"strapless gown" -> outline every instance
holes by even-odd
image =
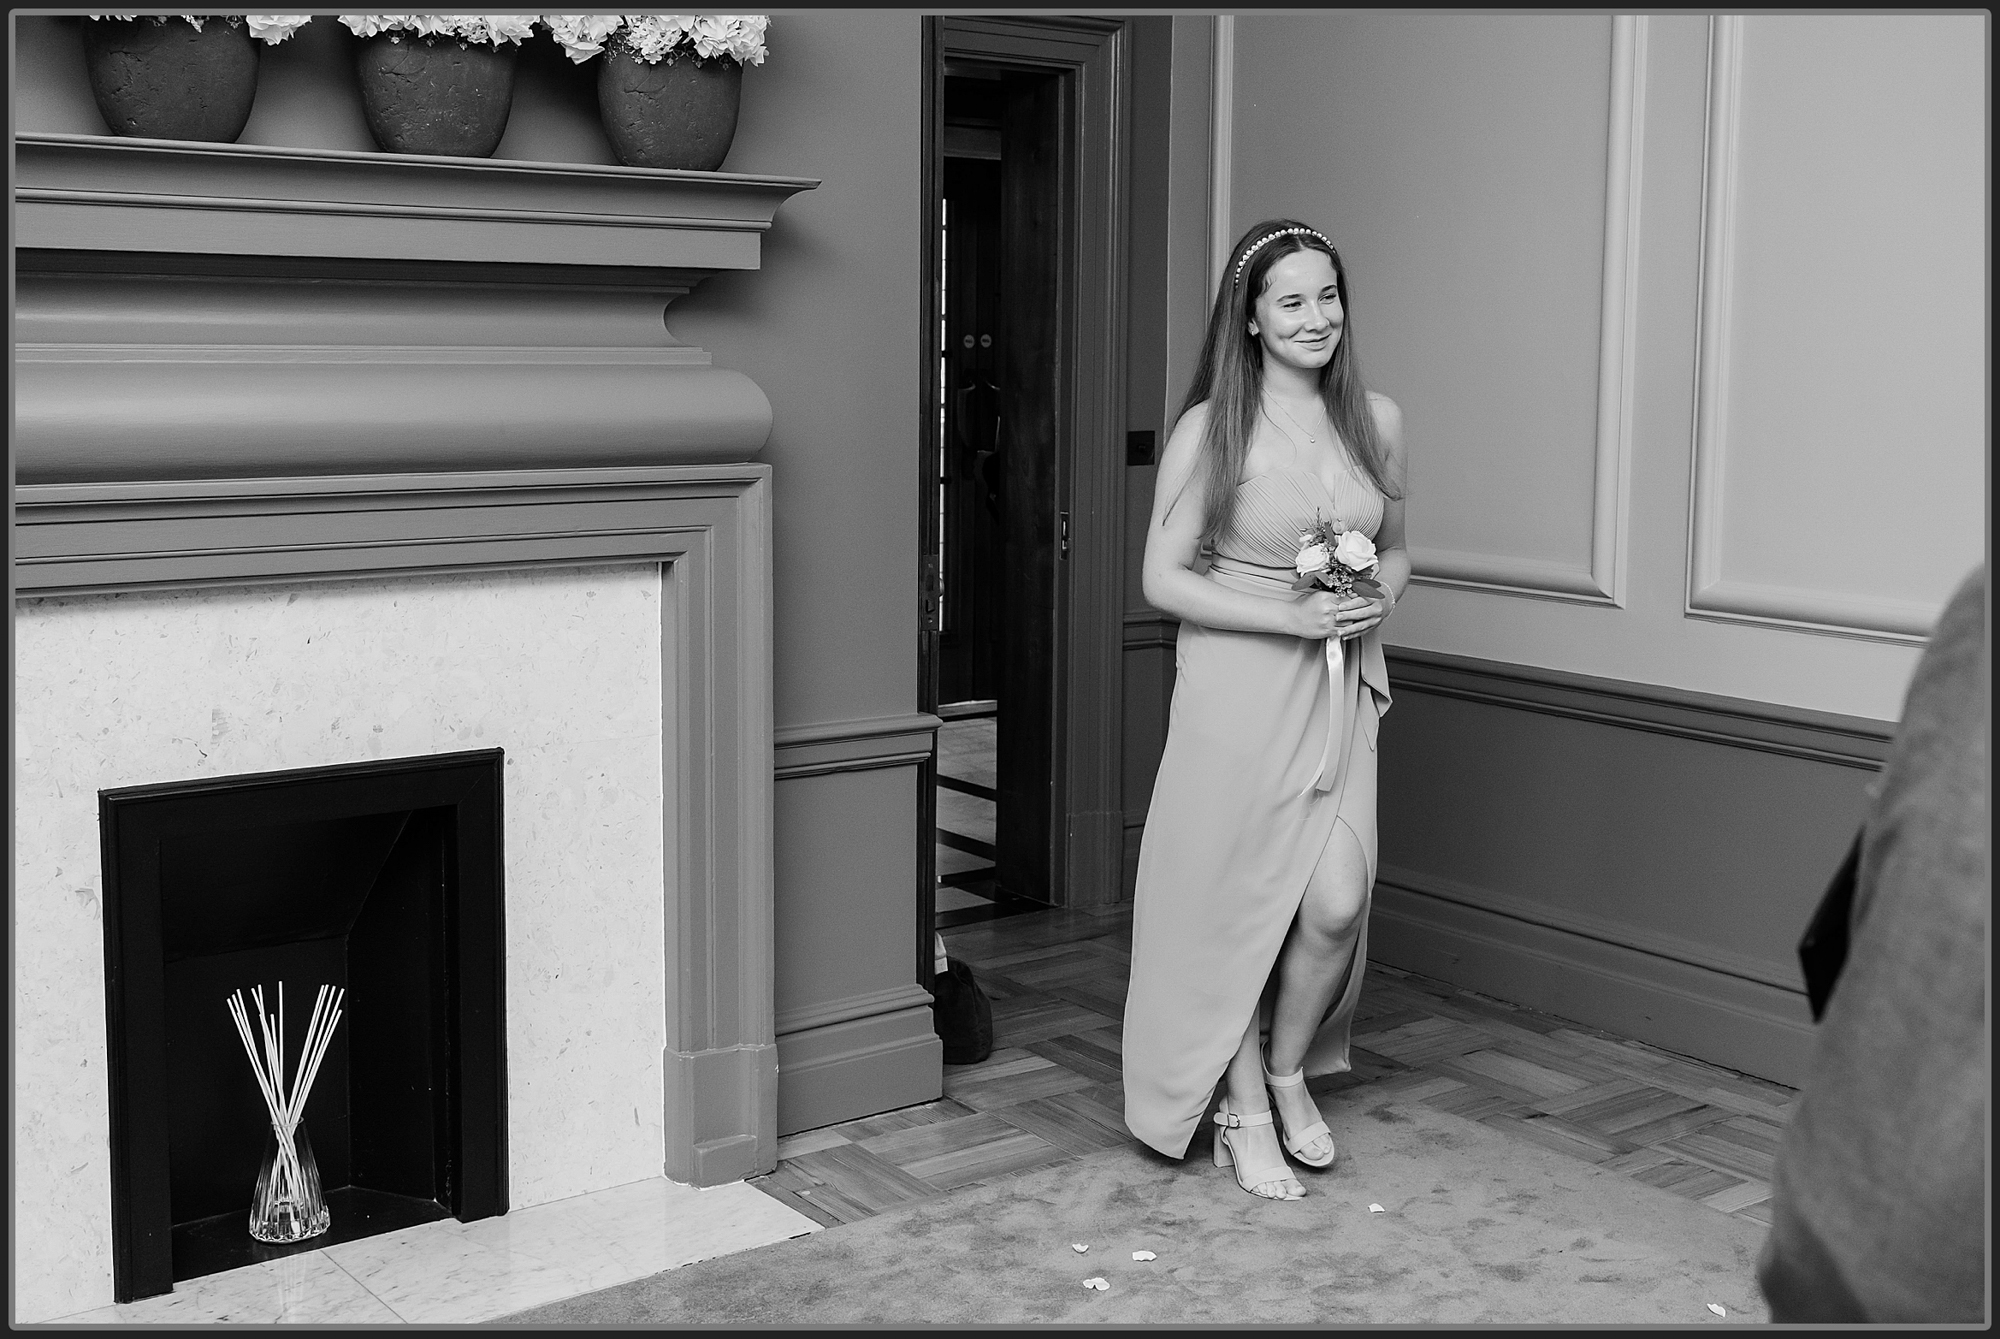
[[[1136,882],[1130,981],[1123,1026],[1125,1121],[1136,1136],[1168,1156],[1182,1157],[1254,1012],[1269,1009],[1268,990],[1277,956],[1336,823],[1348,825],[1365,855],[1371,888],[1376,865],[1376,725],[1391,701],[1379,630],[1342,643],[1337,681],[1324,642],[1282,635],[1219,630],[1182,623],[1168,733],[1144,831]],[[1385,499],[1363,475],[1345,470],[1330,491],[1316,473],[1286,467],[1242,482],[1233,519],[1217,541],[1210,579],[1270,599],[1301,600],[1290,588],[1300,534],[1320,515],[1374,537],[1381,523]],[[1308,1076],[1347,1071],[1349,1030],[1361,986],[1367,946],[1366,906],[1352,966],[1305,1057]]]

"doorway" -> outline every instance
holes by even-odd
[[[924,780],[925,883],[924,956],[929,967],[931,929],[1049,905],[1087,905],[1119,899],[1123,820],[1119,802],[1123,420],[1122,20],[953,18],[926,21],[926,393],[920,521],[925,615],[920,654],[920,705],[943,719],[937,752]]]
[[[1056,109],[1062,76],[965,61],[945,62],[940,201],[940,388],[937,711],[942,720],[937,757],[937,923],[941,928],[1047,905],[1055,899],[1050,834],[1054,796],[1055,582],[1061,524],[1054,493],[1057,379],[1049,354],[1059,298],[1054,266],[1061,204]]]

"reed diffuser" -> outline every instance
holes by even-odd
[[[249,1225],[251,1236],[266,1243],[283,1244],[308,1239],[328,1231],[330,1220],[308,1134],[301,1120],[308,1097],[342,1014],[345,989],[320,986],[299,1059],[287,1089],[284,1062],[284,1002],[282,981],[278,982],[276,1018],[265,1009],[261,984],[251,989],[258,1023],[255,1036],[241,989],[225,999],[267,1106],[271,1132],[253,1196]]]

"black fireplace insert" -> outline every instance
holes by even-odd
[[[101,791],[115,1291],[120,1302],[166,1292],[182,1280],[450,1216],[467,1222],[507,1211],[501,750],[497,749]],[[259,984],[271,1009],[283,982],[293,1057],[320,984],[346,989],[345,1015],[313,1083],[304,1116],[333,1218],[327,1234],[285,1247],[251,1239],[247,1213],[270,1122],[224,998]]]

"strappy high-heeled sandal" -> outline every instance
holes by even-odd
[[[1257,1186],[1295,1179],[1290,1168],[1281,1155],[1277,1163],[1269,1165],[1250,1166],[1238,1155],[1229,1136],[1230,1131],[1250,1126],[1271,1125],[1273,1120],[1271,1112],[1245,1114],[1233,1112],[1226,1097],[1212,1120],[1218,1125],[1214,1148],[1215,1163],[1220,1168],[1233,1168],[1238,1183],[1244,1190],[1255,1195]],[[1259,1198],[1288,1201],[1303,1198],[1304,1192],[1302,1186],[1299,1194],[1259,1195]]]
[[[1280,1135],[1285,1148],[1301,1163],[1309,1167],[1323,1168],[1331,1165],[1336,1159],[1337,1151],[1329,1128],[1322,1119],[1296,1133],[1290,1131],[1288,1122],[1283,1121],[1282,1112],[1278,1111],[1280,1119]],[[1303,1087],[1305,1080],[1303,1067],[1291,1075],[1281,1076],[1271,1072],[1266,1058],[1260,1060],[1265,1082],[1269,1087],[1289,1089]],[[1323,1158],[1314,1159],[1303,1152],[1322,1136],[1328,1141],[1328,1148]],[[1274,1098],[1274,1111],[1278,1110]]]

